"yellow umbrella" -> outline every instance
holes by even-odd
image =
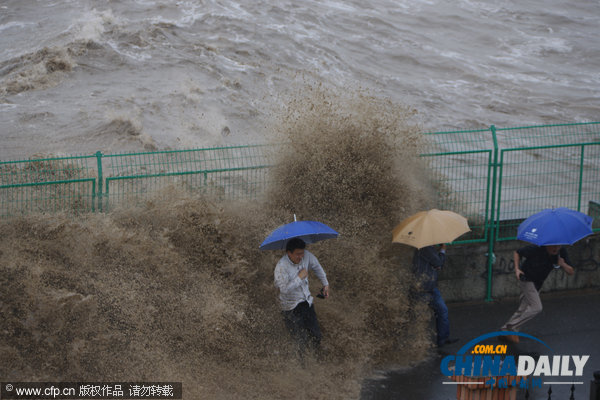
[[[393,242],[403,243],[415,247],[419,249],[431,245],[451,242],[458,237],[465,233],[470,231],[466,218],[454,212],[445,210],[431,209],[432,210],[419,212],[405,219],[393,229]]]

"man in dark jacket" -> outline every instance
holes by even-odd
[[[429,303],[434,312],[436,320],[437,340],[438,347],[448,344],[456,342],[458,339],[449,339],[450,331],[448,315],[448,309],[437,286],[438,273],[444,265],[446,256],[445,253],[446,247],[443,243],[438,250],[433,246],[429,246],[415,250],[413,261],[413,270],[419,280],[420,280],[422,293]]]
[[[542,311],[542,305],[539,292],[545,280],[551,271],[555,269],[561,268],[569,275],[574,275],[574,270],[569,259],[566,249],[559,245],[540,246],[530,245],[521,248],[514,252],[514,258],[515,272],[521,291],[519,308],[502,327],[501,329],[505,331],[519,331],[522,326],[537,315]],[[513,343],[518,343],[519,339],[517,335],[500,336],[500,338]],[[526,258],[522,265],[520,264],[521,258]]]

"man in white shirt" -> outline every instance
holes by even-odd
[[[305,242],[297,237],[288,241],[286,245],[286,253],[277,263],[274,273],[275,286],[280,289],[280,303],[286,325],[298,342],[302,355],[307,346],[319,347],[322,335],[313,305],[313,298],[309,292],[308,271],[312,270],[323,285],[321,293],[324,298],[329,298],[329,284],[324,271],[316,257],[306,249]]]

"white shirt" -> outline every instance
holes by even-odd
[[[312,305],[313,299],[309,290],[308,277],[301,279],[297,276],[301,269],[312,270],[324,286],[329,286],[324,270],[315,256],[305,249],[304,256],[299,264],[295,264],[291,261],[286,253],[278,262],[275,268],[274,275],[274,285],[280,289],[280,303],[282,310],[287,311],[293,310],[299,303],[306,301]]]

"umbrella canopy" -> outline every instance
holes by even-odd
[[[431,245],[451,242],[458,237],[463,234],[470,231],[467,219],[460,215],[451,211],[444,210],[432,209],[433,210],[419,212],[405,219],[393,229],[393,242],[404,243],[419,249]]]
[[[585,214],[568,208],[560,207],[561,208],[545,209],[529,217],[519,225],[517,232],[517,239],[541,246],[548,245],[571,245],[583,238],[593,233],[592,228],[592,224],[593,218]]]
[[[339,235],[335,230],[324,224],[316,221],[295,221],[282,226],[281,226],[272,232],[264,241],[259,248],[262,250],[280,250],[285,249],[288,240],[294,238],[301,238],[306,244],[314,243],[321,240],[335,238]]]

